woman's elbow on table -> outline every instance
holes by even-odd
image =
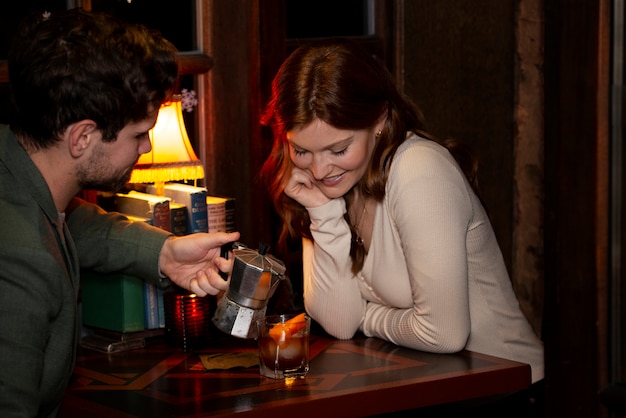
[[[335,317],[322,313],[318,313],[307,307],[307,312],[309,316],[323,328],[326,333],[335,338],[345,340],[353,338],[356,333],[359,329],[360,321],[355,323],[347,318],[345,314],[339,313],[339,315]]]
[[[461,351],[466,347],[470,334],[469,324],[467,327],[452,327],[430,324],[427,325],[422,321],[414,319],[412,326],[412,330],[415,337],[414,344],[410,344],[412,348],[435,353],[449,354]]]
[[[451,354],[459,352],[463,350],[466,346],[467,342],[467,338],[455,338],[453,335],[448,338],[444,338],[436,345],[437,349],[435,352],[447,354]]]

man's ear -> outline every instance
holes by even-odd
[[[94,140],[94,136],[97,131],[97,126],[94,121],[86,119],[70,125],[66,131],[66,134],[69,138],[68,144],[71,155],[76,158],[82,156]]]

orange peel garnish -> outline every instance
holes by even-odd
[[[305,313],[301,313],[290,319],[284,322],[278,323],[271,328],[269,332],[270,337],[280,346],[286,344],[290,339],[292,335],[293,335],[306,326]]]

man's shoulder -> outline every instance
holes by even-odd
[[[34,213],[40,212],[41,208],[37,200],[33,198],[32,191],[27,189],[22,182],[15,182],[15,177],[4,168],[0,162],[0,212],[3,218],[7,213],[18,214],[23,213],[27,217]]]
[[[25,248],[29,250],[25,252],[30,254],[38,248],[43,248],[45,242],[48,242],[44,235],[50,234],[51,230],[43,212],[34,200],[18,190],[7,193],[2,192],[0,196],[0,234],[1,240],[0,244],[4,249],[15,248]]]

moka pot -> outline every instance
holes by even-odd
[[[282,279],[286,270],[284,263],[271,255],[267,254],[269,247],[261,243],[258,250],[249,249],[240,244],[235,244],[232,250],[234,261],[229,288],[225,295],[219,301],[212,321],[217,328],[226,333],[236,337],[249,339],[257,337],[256,321],[264,317],[268,302]]]

